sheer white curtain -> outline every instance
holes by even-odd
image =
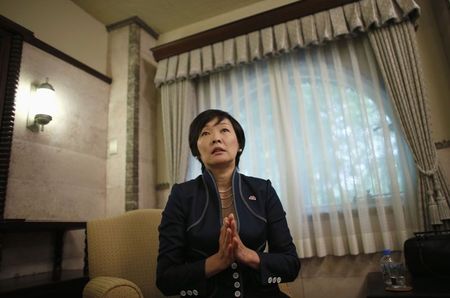
[[[284,205],[293,237],[301,257],[371,253],[385,248],[400,249],[410,234],[416,214],[412,212],[415,199],[415,170],[410,153],[401,136],[369,45],[365,38],[332,42],[325,46],[311,48],[233,68],[198,79],[197,90],[198,112],[209,108],[219,108],[230,112],[243,126],[247,139],[247,145],[241,158],[240,171],[245,174],[270,179],[274,185]],[[196,176],[199,172],[198,162],[192,159],[190,163],[190,177]]]

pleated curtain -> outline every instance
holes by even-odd
[[[412,0],[363,0],[307,16],[223,41],[164,59],[158,62],[157,72],[155,76],[155,84],[159,86],[177,81],[194,78],[241,64],[267,58],[274,55],[279,55],[300,48],[305,48],[326,43],[341,38],[350,38],[355,35],[389,25],[406,21],[414,22],[419,15],[420,10],[418,5]]]
[[[418,193],[422,221],[421,226],[429,229],[441,227],[450,220],[449,200],[450,195],[444,169],[440,166],[435,146],[432,139],[430,126],[431,122],[423,75],[421,70],[420,59],[414,29],[411,23],[405,22],[369,32],[369,38],[374,51],[395,108],[398,115],[407,141],[412,151],[419,174]]]
[[[195,87],[193,82],[189,80],[185,80],[172,84],[168,84],[161,87],[161,103],[165,154],[168,167],[168,177],[170,185],[185,181],[188,165],[189,155],[190,155],[188,138],[189,126],[197,113],[193,102],[196,98],[195,91]]]

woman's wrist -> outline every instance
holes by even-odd
[[[212,277],[222,271],[226,268],[226,264],[221,259],[218,253],[215,254],[210,256],[206,259],[205,264],[205,274],[206,278]]]
[[[256,251],[252,250],[249,249],[249,261],[247,265],[252,268],[256,270],[259,269],[260,265],[260,258]]]

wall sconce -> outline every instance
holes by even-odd
[[[35,132],[42,131],[44,130],[44,126],[48,124],[52,120],[52,116],[55,106],[55,90],[52,85],[48,81],[48,77],[45,82],[36,86],[37,85],[33,85],[35,91],[32,95],[27,120],[27,128]]]

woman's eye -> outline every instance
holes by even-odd
[[[209,133],[205,131],[201,133],[201,136],[205,136]]]
[[[223,127],[222,132],[229,132],[229,129],[228,128],[224,128]]]

